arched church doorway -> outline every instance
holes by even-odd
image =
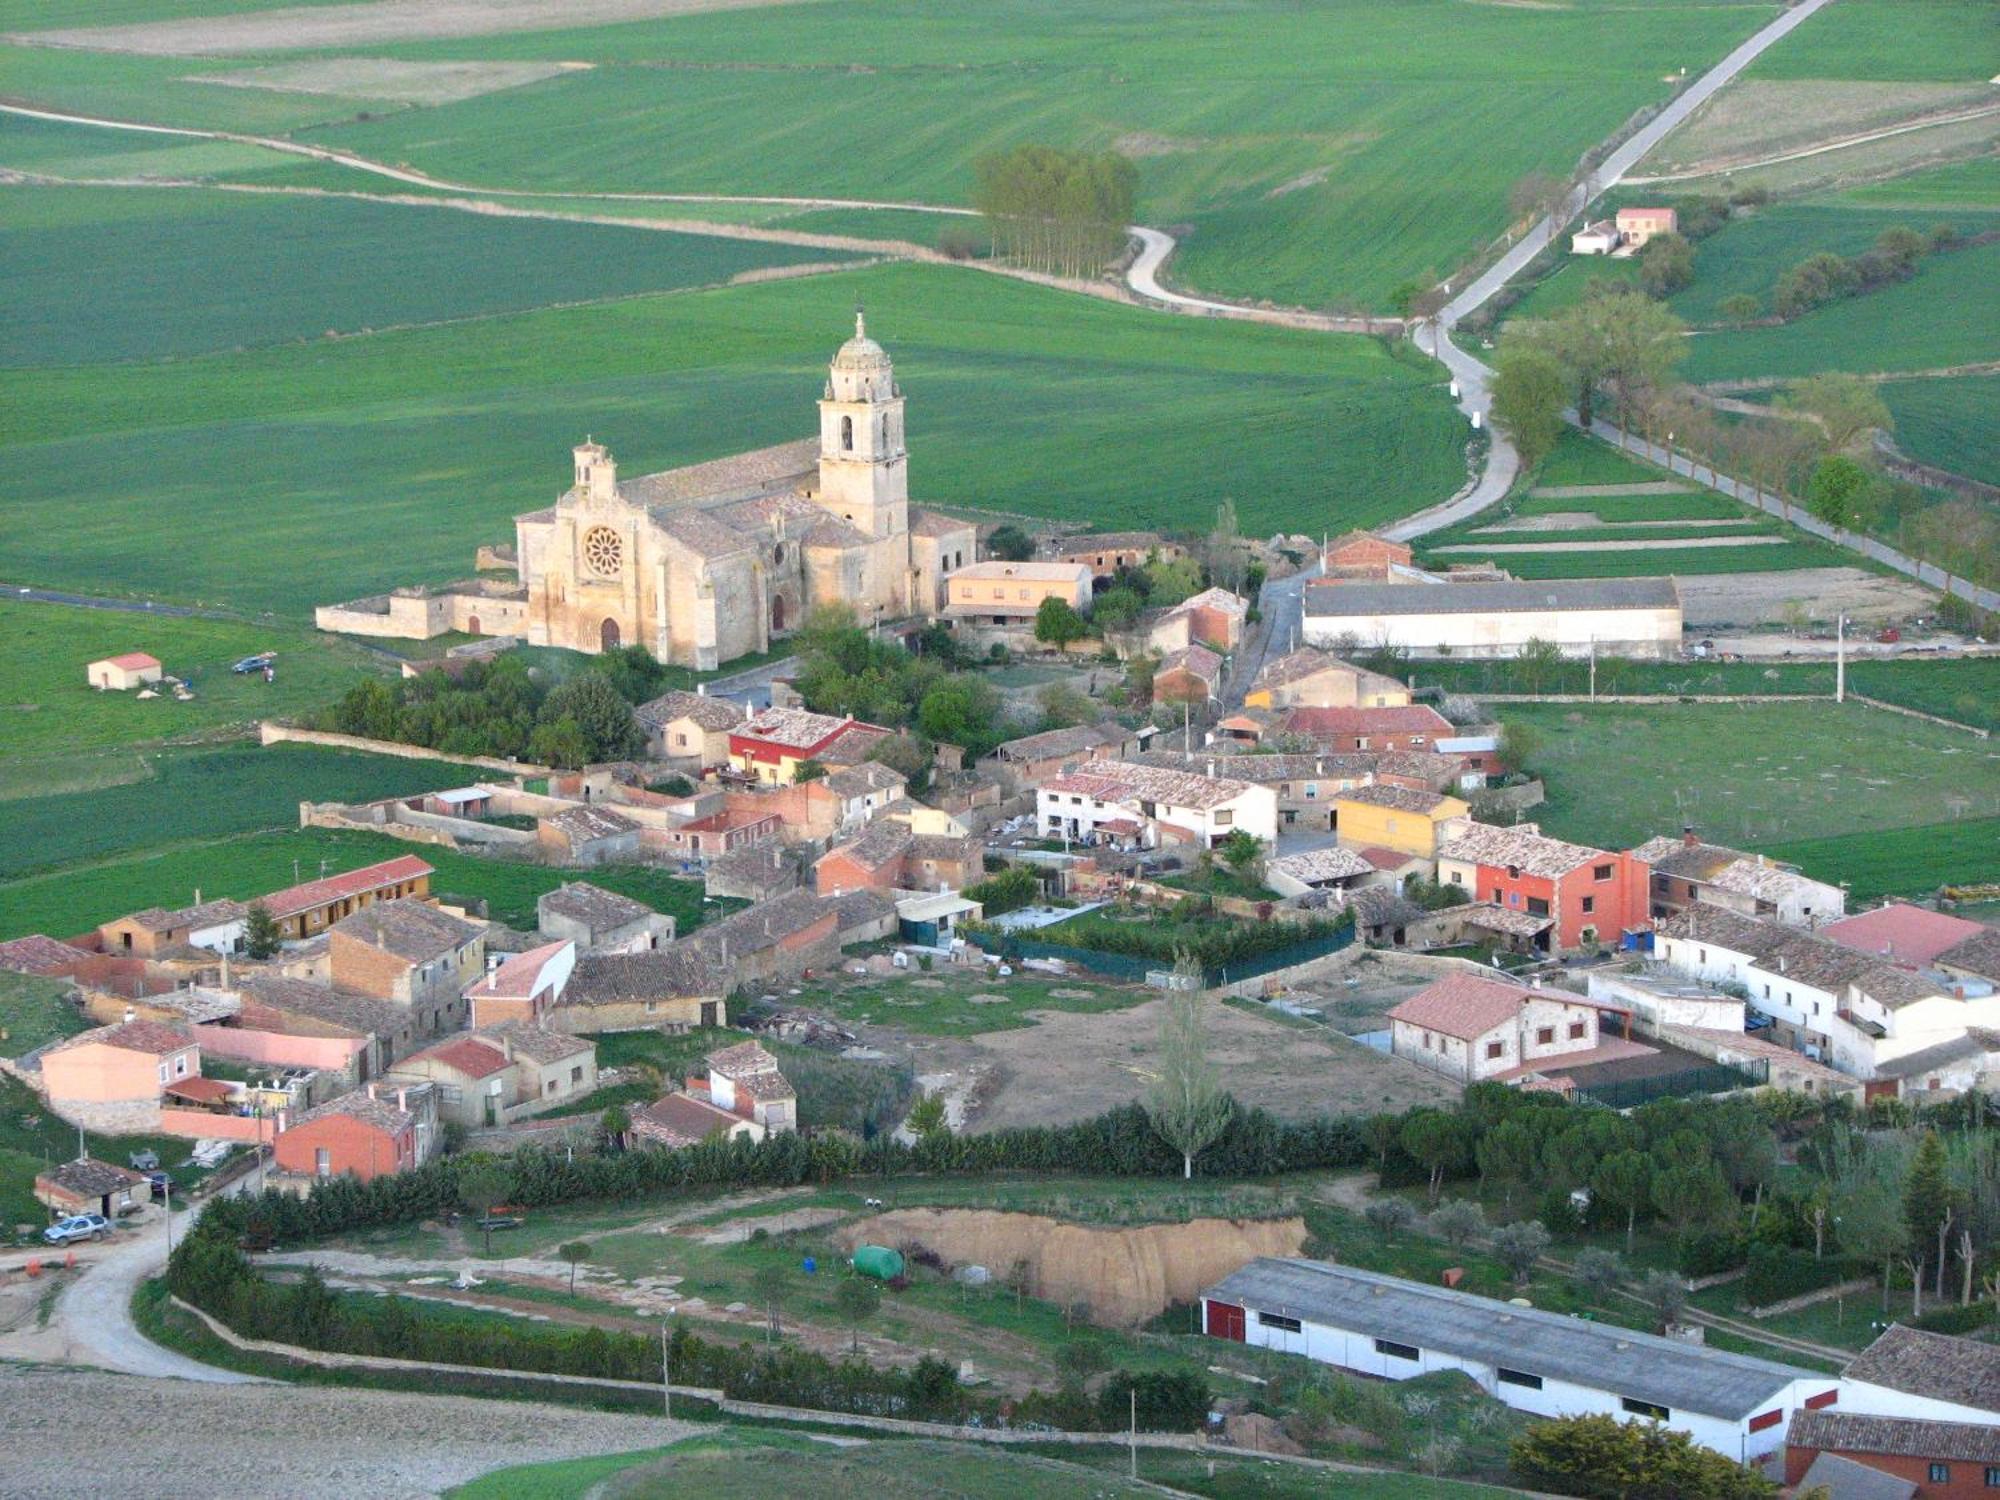
[[[771,628],[773,632],[780,632],[785,629],[787,616],[784,598],[780,595],[774,595],[771,604]]]
[[[619,649],[621,644],[621,634],[619,626],[615,619],[607,617],[602,622],[600,629],[600,647],[603,652],[610,652]]]

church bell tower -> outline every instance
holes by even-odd
[[[820,402],[821,440],[817,502],[873,539],[904,535],[908,529],[908,498],[903,396],[895,384],[891,360],[884,349],[866,335],[864,316],[857,310],[854,337],[842,345],[831,362],[827,384]]]

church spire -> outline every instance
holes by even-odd
[[[866,338],[864,309],[861,303],[857,302],[855,312],[855,338],[860,339]]]

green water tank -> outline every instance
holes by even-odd
[[[880,1246],[866,1245],[857,1249],[851,1259],[850,1265],[858,1273],[884,1281],[889,1281],[903,1273],[905,1265],[903,1256],[894,1249]]]

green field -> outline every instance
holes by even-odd
[[[1658,481],[1669,478],[1664,471],[1642,463],[1611,445],[1571,427],[1564,427],[1554,448],[1535,472],[1533,479],[1535,486],[1617,485]],[[1665,504],[1672,497],[1658,496],[1653,498]]]
[[[1234,496],[1246,534],[1366,525],[1431,503],[1462,481],[1462,429],[1433,364],[1388,355],[1378,344],[1242,323],[1174,319],[955,269],[904,265],[709,292],[666,295],[187,360],[0,373],[0,575],[113,592],[216,599],[299,617],[316,604],[406,583],[464,576],[476,543],[511,537],[511,515],[547,502],[565,480],[569,447],[589,431],[608,441],[629,475],[809,434],[826,362],[863,299],[908,395],[916,497],[1134,526],[1206,518],[1223,495]],[[162,547],[166,535],[203,537],[202,547]]]
[[[36,187],[9,191],[0,207],[0,253],[11,273],[0,282],[0,365],[16,368],[169,358],[297,342],[725,282],[739,273],[783,265],[844,259],[839,251],[548,220],[494,218],[448,209],[353,200],[253,196],[201,190]]]
[[[2000,38],[1996,38],[1991,7],[1982,0],[1842,0],[1797,29],[1782,45],[1769,50],[1750,67],[1749,76],[1768,79],[1922,80],[1953,81],[1968,78],[1987,78],[2000,71]]]
[[[1910,458],[1992,485],[2000,485],[2000,374],[1885,382],[1877,389],[1895,420],[1895,443]]]
[[[1895,210],[1926,218],[1964,214],[1990,214],[2000,209],[2000,155],[1990,155],[1976,159],[1952,163],[1826,195],[1821,201]]]
[[[1536,579],[1707,575],[1781,571],[1854,565],[1854,555],[1829,545],[1808,539],[1772,545],[1735,548],[1694,547],[1566,553],[1491,552],[1487,554],[1519,579]],[[1478,554],[1430,555],[1433,562],[1477,560]]]
[[[1135,1006],[1149,999],[1149,992],[1100,982],[1049,981],[1017,974],[1002,982],[946,968],[932,974],[918,974],[886,980],[873,977],[856,982],[843,975],[817,981],[789,1003],[829,1013],[849,1023],[858,1022],[931,1035],[962,1035],[1035,1026],[1034,1011],[1093,1013]]]
[[[35,932],[68,936],[148,905],[180,906],[189,903],[198,888],[206,899],[225,897],[246,900],[325,873],[334,874],[416,851],[437,870],[432,891],[446,898],[473,897],[487,901],[489,918],[516,928],[533,929],[536,897],[575,876],[573,871],[479,857],[427,846],[419,847],[383,835],[314,828],[283,832],[264,832],[207,844],[185,845],[0,882],[0,940]],[[609,867],[591,871],[591,880],[678,918],[682,932],[693,929],[705,909],[700,885],[654,869]]]
[[[1681,493],[1653,494],[1605,493],[1574,495],[1545,495],[1532,493],[1510,499],[1506,508],[1516,517],[1582,513],[1592,515],[1604,526],[1670,519],[1691,523],[1744,517],[1748,512],[1739,503],[1719,493],[1703,489]]]
[[[1141,217],[1193,227],[1178,274],[1206,290],[1316,305],[1349,300],[1380,308],[1406,276],[1448,273],[1505,231],[1508,188],[1529,170],[1561,173],[1641,107],[1667,98],[1669,71],[1717,58],[1774,12],[1770,3],[1587,0],[1551,9],[1414,0],[1391,7],[1355,0],[1300,7],[1287,0],[1248,0],[1223,12],[1199,1],[1087,0],[1058,8],[1039,0],[944,8],[913,0],[864,0],[848,6],[790,5],[595,27],[353,47],[354,56],[423,60],[561,59],[593,67],[455,103],[414,109],[367,98],[228,88],[188,80],[269,65],[269,58],[174,59],[39,48],[9,48],[10,92],[34,101],[179,125],[298,135],[464,183],[571,193],[634,191],[803,194],[965,203],[978,156],[1024,141],[1131,152],[1142,168]]]
[[[1926,896],[1944,884],[1984,884],[2000,879],[2000,817],[1971,818],[1886,832],[1778,841],[1761,846],[1763,852],[1794,864],[1821,879],[1849,883],[1851,902],[1865,903],[1887,896]]]
[[[1757,848],[1833,836],[1882,836],[1923,825],[2000,816],[2000,744],[1863,706],[1815,702],[1720,705],[1573,706],[1505,705],[1501,720],[1526,725],[1539,741],[1528,763],[1548,784],[1548,801],[1533,814],[1550,834],[1609,847],[1626,847],[1691,823],[1714,841]],[[1992,849],[1994,871],[2000,874],[2000,844]]]

